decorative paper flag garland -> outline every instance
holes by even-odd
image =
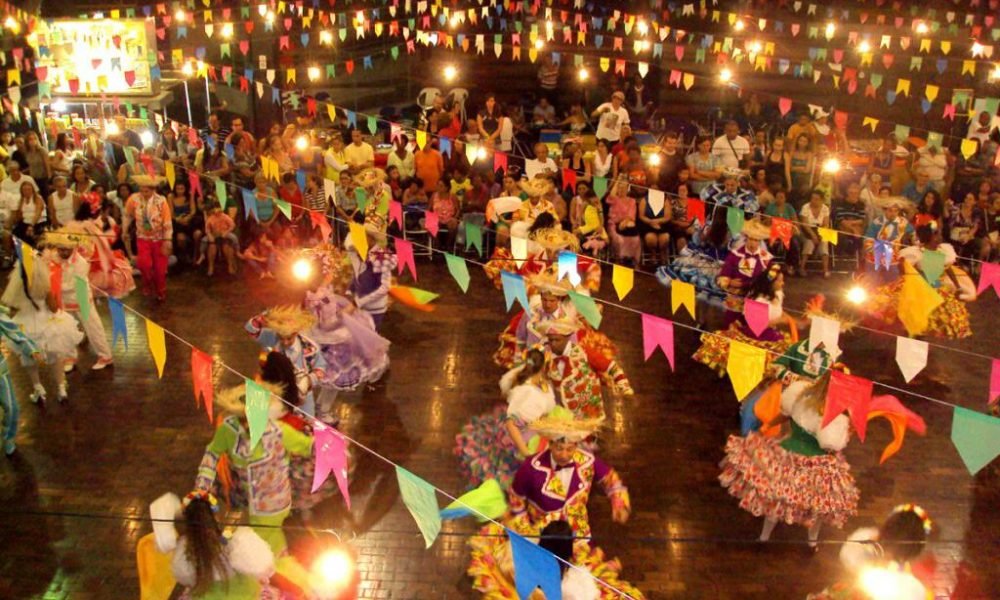
[[[441,526],[441,518],[438,507],[434,488],[425,481],[397,464],[396,469],[397,481],[404,504],[416,523],[424,538],[426,548],[430,548],[440,532]]]
[[[897,336],[896,353],[896,362],[902,372],[904,379],[907,383],[911,382],[914,377],[927,366],[929,346],[927,342],[907,337]]]

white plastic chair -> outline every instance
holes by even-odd
[[[463,123],[467,121],[466,106],[466,101],[469,95],[468,89],[463,88],[454,88],[449,92],[449,96],[453,102],[459,105],[460,117]]]
[[[425,111],[433,107],[434,99],[441,94],[440,89],[432,87],[422,88],[418,95],[416,102],[419,107]]]

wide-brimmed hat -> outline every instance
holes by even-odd
[[[166,178],[158,175],[149,175],[137,174],[131,176],[132,182],[141,187],[157,187],[166,181]]]
[[[283,338],[312,328],[316,322],[316,317],[311,313],[296,305],[284,305],[271,308],[263,316],[264,326]]]
[[[770,228],[759,219],[755,218],[745,222],[741,233],[749,239],[764,240],[770,238]]]
[[[531,197],[542,196],[552,193],[554,186],[551,180],[543,177],[535,177],[530,179],[520,181],[519,184],[520,188]]]
[[[552,441],[559,441],[578,442],[585,439],[597,431],[603,423],[604,419],[576,419],[572,412],[562,407],[557,407],[549,413],[531,423],[529,427],[540,435]]]
[[[563,335],[567,336],[576,333],[582,327],[578,319],[571,317],[562,317],[562,318],[550,320],[543,322],[539,328],[543,335]]]
[[[241,415],[245,414],[246,396],[246,385],[242,384],[216,392],[213,402],[216,412],[234,415]],[[283,386],[267,382],[256,382],[269,393],[269,418],[276,419],[287,413],[289,409],[282,401]]]
[[[378,183],[386,181],[387,177],[385,170],[372,167],[363,170],[355,176],[354,183],[359,186],[365,188],[370,187]]]
[[[907,198],[900,196],[893,196],[883,197],[879,196],[874,199],[875,203],[878,207],[883,209],[893,207],[903,210],[909,210],[913,208],[913,203]]]
[[[59,229],[47,232],[42,236],[41,245],[50,248],[71,249],[75,249],[86,243],[86,237],[83,232],[77,229],[71,229],[68,227],[63,227]]]
[[[529,283],[538,293],[542,293],[551,294],[560,297],[566,297],[573,287],[568,276],[559,281],[556,274],[550,270],[546,270],[530,278]]]
[[[550,251],[565,250],[571,250],[575,252],[579,250],[579,239],[575,235],[568,231],[555,228],[544,228],[534,232],[531,237],[536,243],[545,249]]]

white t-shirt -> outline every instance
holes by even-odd
[[[926,148],[922,148],[918,151],[918,155],[915,167],[916,172],[925,172],[931,181],[943,181],[947,172],[948,165],[946,157],[942,151],[933,156]]]
[[[809,203],[805,203],[800,210],[800,217],[805,224],[819,227],[824,225],[830,217],[830,208],[825,204],[821,205],[820,215],[817,217],[814,213]]]
[[[359,147],[353,143],[346,146],[343,151],[346,162],[352,167],[360,167],[370,163],[374,164],[374,150],[372,146],[366,142],[362,142]]]
[[[620,140],[622,126],[630,123],[629,114],[627,110],[624,106],[615,109],[612,103],[606,102],[598,107],[599,118],[599,122],[596,134],[597,138],[616,142]],[[605,110],[606,108],[608,112],[601,112]]]
[[[740,135],[731,141],[724,135],[716,139],[712,147],[712,153],[722,164],[725,168],[734,169],[740,169],[739,162],[751,153],[750,143]]]
[[[65,196],[59,197],[58,192],[53,192],[50,196],[56,220],[62,224],[66,224],[73,220],[75,216],[74,205],[75,194],[71,191],[67,190]]]

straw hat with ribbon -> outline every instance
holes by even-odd
[[[311,313],[296,305],[284,305],[269,309],[263,316],[264,326],[283,338],[310,329],[315,325],[316,317]]]
[[[584,440],[596,432],[603,425],[604,419],[577,419],[572,412],[562,406],[558,406],[544,416],[531,423],[529,427],[543,437],[553,441],[579,442]]]
[[[384,170],[372,167],[363,170],[356,175],[353,182],[360,187],[369,188],[379,183],[386,181],[387,176]]]
[[[140,174],[131,175],[131,180],[137,185],[141,187],[151,187],[155,188],[165,182],[166,178],[161,176],[157,176]]]
[[[745,223],[741,232],[743,235],[749,238],[759,240],[764,240],[770,238],[770,228],[759,219],[755,218]]]
[[[214,399],[214,405],[216,412],[239,416],[244,414],[246,409],[246,385],[242,384],[216,392]],[[258,384],[270,394],[268,411],[270,419],[278,419],[288,412],[288,407],[280,400],[283,392],[283,386],[267,382],[258,382]]]
[[[575,235],[568,231],[556,228],[546,228],[537,230],[531,234],[531,239],[547,251],[571,250],[576,253],[579,249],[579,240]]]
[[[565,297],[572,289],[572,284],[569,280],[569,277],[565,277],[561,280],[557,279],[556,273],[550,270],[545,270],[529,279],[530,284],[538,293],[549,294],[560,297]]]
[[[552,192],[554,188],[552,181],[543,177],[536,177],[527,180],[523,180],[518,184],[522,190],[530,196],[534,197],[539,196],[544,196]]]
[[[562,317],[562,318],[550,320],[543,323],[540,328],[541,332],[545,335],[560,335],[567,336],[576,333],[581,327],[579,320],[571,317]]]
[[[881,197],[881,196],[874,199],[876,205],[882,209],[895,207],[903,211],[911,211],[913,208],[913,203],[907,198],[900,196],[895,196]]]
[[[51,248],[67,249],[74,250],[87,242],[86,237],[79,229],[67,227],[52,231],[46,232],[41,239],[41,245]]]

